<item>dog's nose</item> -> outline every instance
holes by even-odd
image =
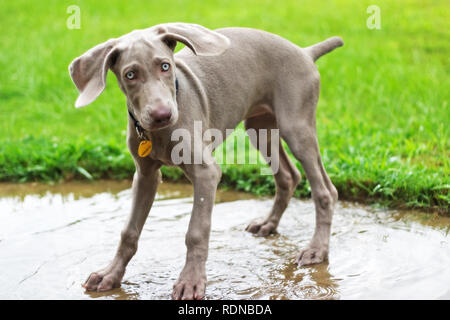
[[[166,124],[170,120],[172,113],[170,109],[165,107],[157,107],[150,112],[150,115],[154,122],[159,125]]]

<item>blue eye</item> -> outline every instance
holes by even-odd
[[[161,70],[164,72],[168,71],[170,69],[170,65],[167,63],[163,63],[161,66]]]
[[[134,71],[130,71],[126,73],[126,78],[130,80],[134,79],[135,77],[135,73]]]

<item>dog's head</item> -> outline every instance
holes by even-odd
[[[72,79],[80,93],[74,106],[79,107],[86,106],[95,100],[105,88],[107,71],[111,69],[115,74],[121,89],[127,97],[127,105],[145,130],[156,130],[170,125],[176,122],[178,118],[178,108],[176,100],[174,49],[179,41],[191,49],[195,55],[220,55],[229,45],[229,40],[224,36],[199,25],[182,23],[168,23],[141,30],[137,30],[116,39],[111,39],[94,47],[73,61],[68,68]]]

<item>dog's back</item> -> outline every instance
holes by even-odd
[[[290,94],[290,92],[302,91],[303,83],[307,86],[313,85],[318,82],[319,76],[314,60],[326,51],[330,51],[339,44],[337,40],[325,42],[306,48],[301,48],[288,40],[277,35],[264,31],[250,28],[233,27],[215,30],[230,39],[230,46],[223,54],[216,56],[196,56],[186,47],[174,56],[178,59],[183,60],[200,80],[203,86],[210,105],[208,109],[214,110],[211,114],[213,118],[211,122],[213,126],[221,121],[215,121],[214,117],[223,118],[221,110],[236,110],[235,116],[226,115],[228,120],[225,125],[229,128],[242,121],[256,104],[274,106],[274,99],[277,95]],[[310,91],[308,86],[304,91]]]

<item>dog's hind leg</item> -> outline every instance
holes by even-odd
[[[301,250],[297,258],[298,265],[307,265],[321,262],[328,257],[329,243],[332,218],[334,207],[338,197],[337,191],[327,174],[322,163],[319,148],[316,130],[315,112],[319,93],[319,77],[315,75],[302,83],[302,87],[297,91],[293,91],[291,96],[284,94],[280,94],[276,106],[279,107],[276,114],[281,136],[287,143],[292,153],[301,164],[304,170],[311,187],[312,197],[315,203],[316,217],[316,225],[314,234],[307,248]]]
[[[258,150],[262,147],[261,143],[266,143],[265,150],[268,150],[267,154],[262,153],[267,162],[272,161],[277,161],[279,165],[275,167],[274,177],[276,185],[276,190],[275,201],[271,210],[265,218],[252,222],[247,226],[246,230],[259,236],[266,236],[276,231],[276,229],[294,191],[301,179],[301,176],[298,170],[289,158],[281,143],[279,136],[272,136],[271,129],[277,129],[276,120],[273,114],[268,113],[250,118],[245,121],[245,126],[247,130],[252,129],[256,129],[256,137],[249,136],[252,143]],[[278,139],[279,150],[270,151],[271,139]],[[263,141],[258,133],[260,129],[267,129],[267,141]],[[270,153],[270,157],[266,156]]]

